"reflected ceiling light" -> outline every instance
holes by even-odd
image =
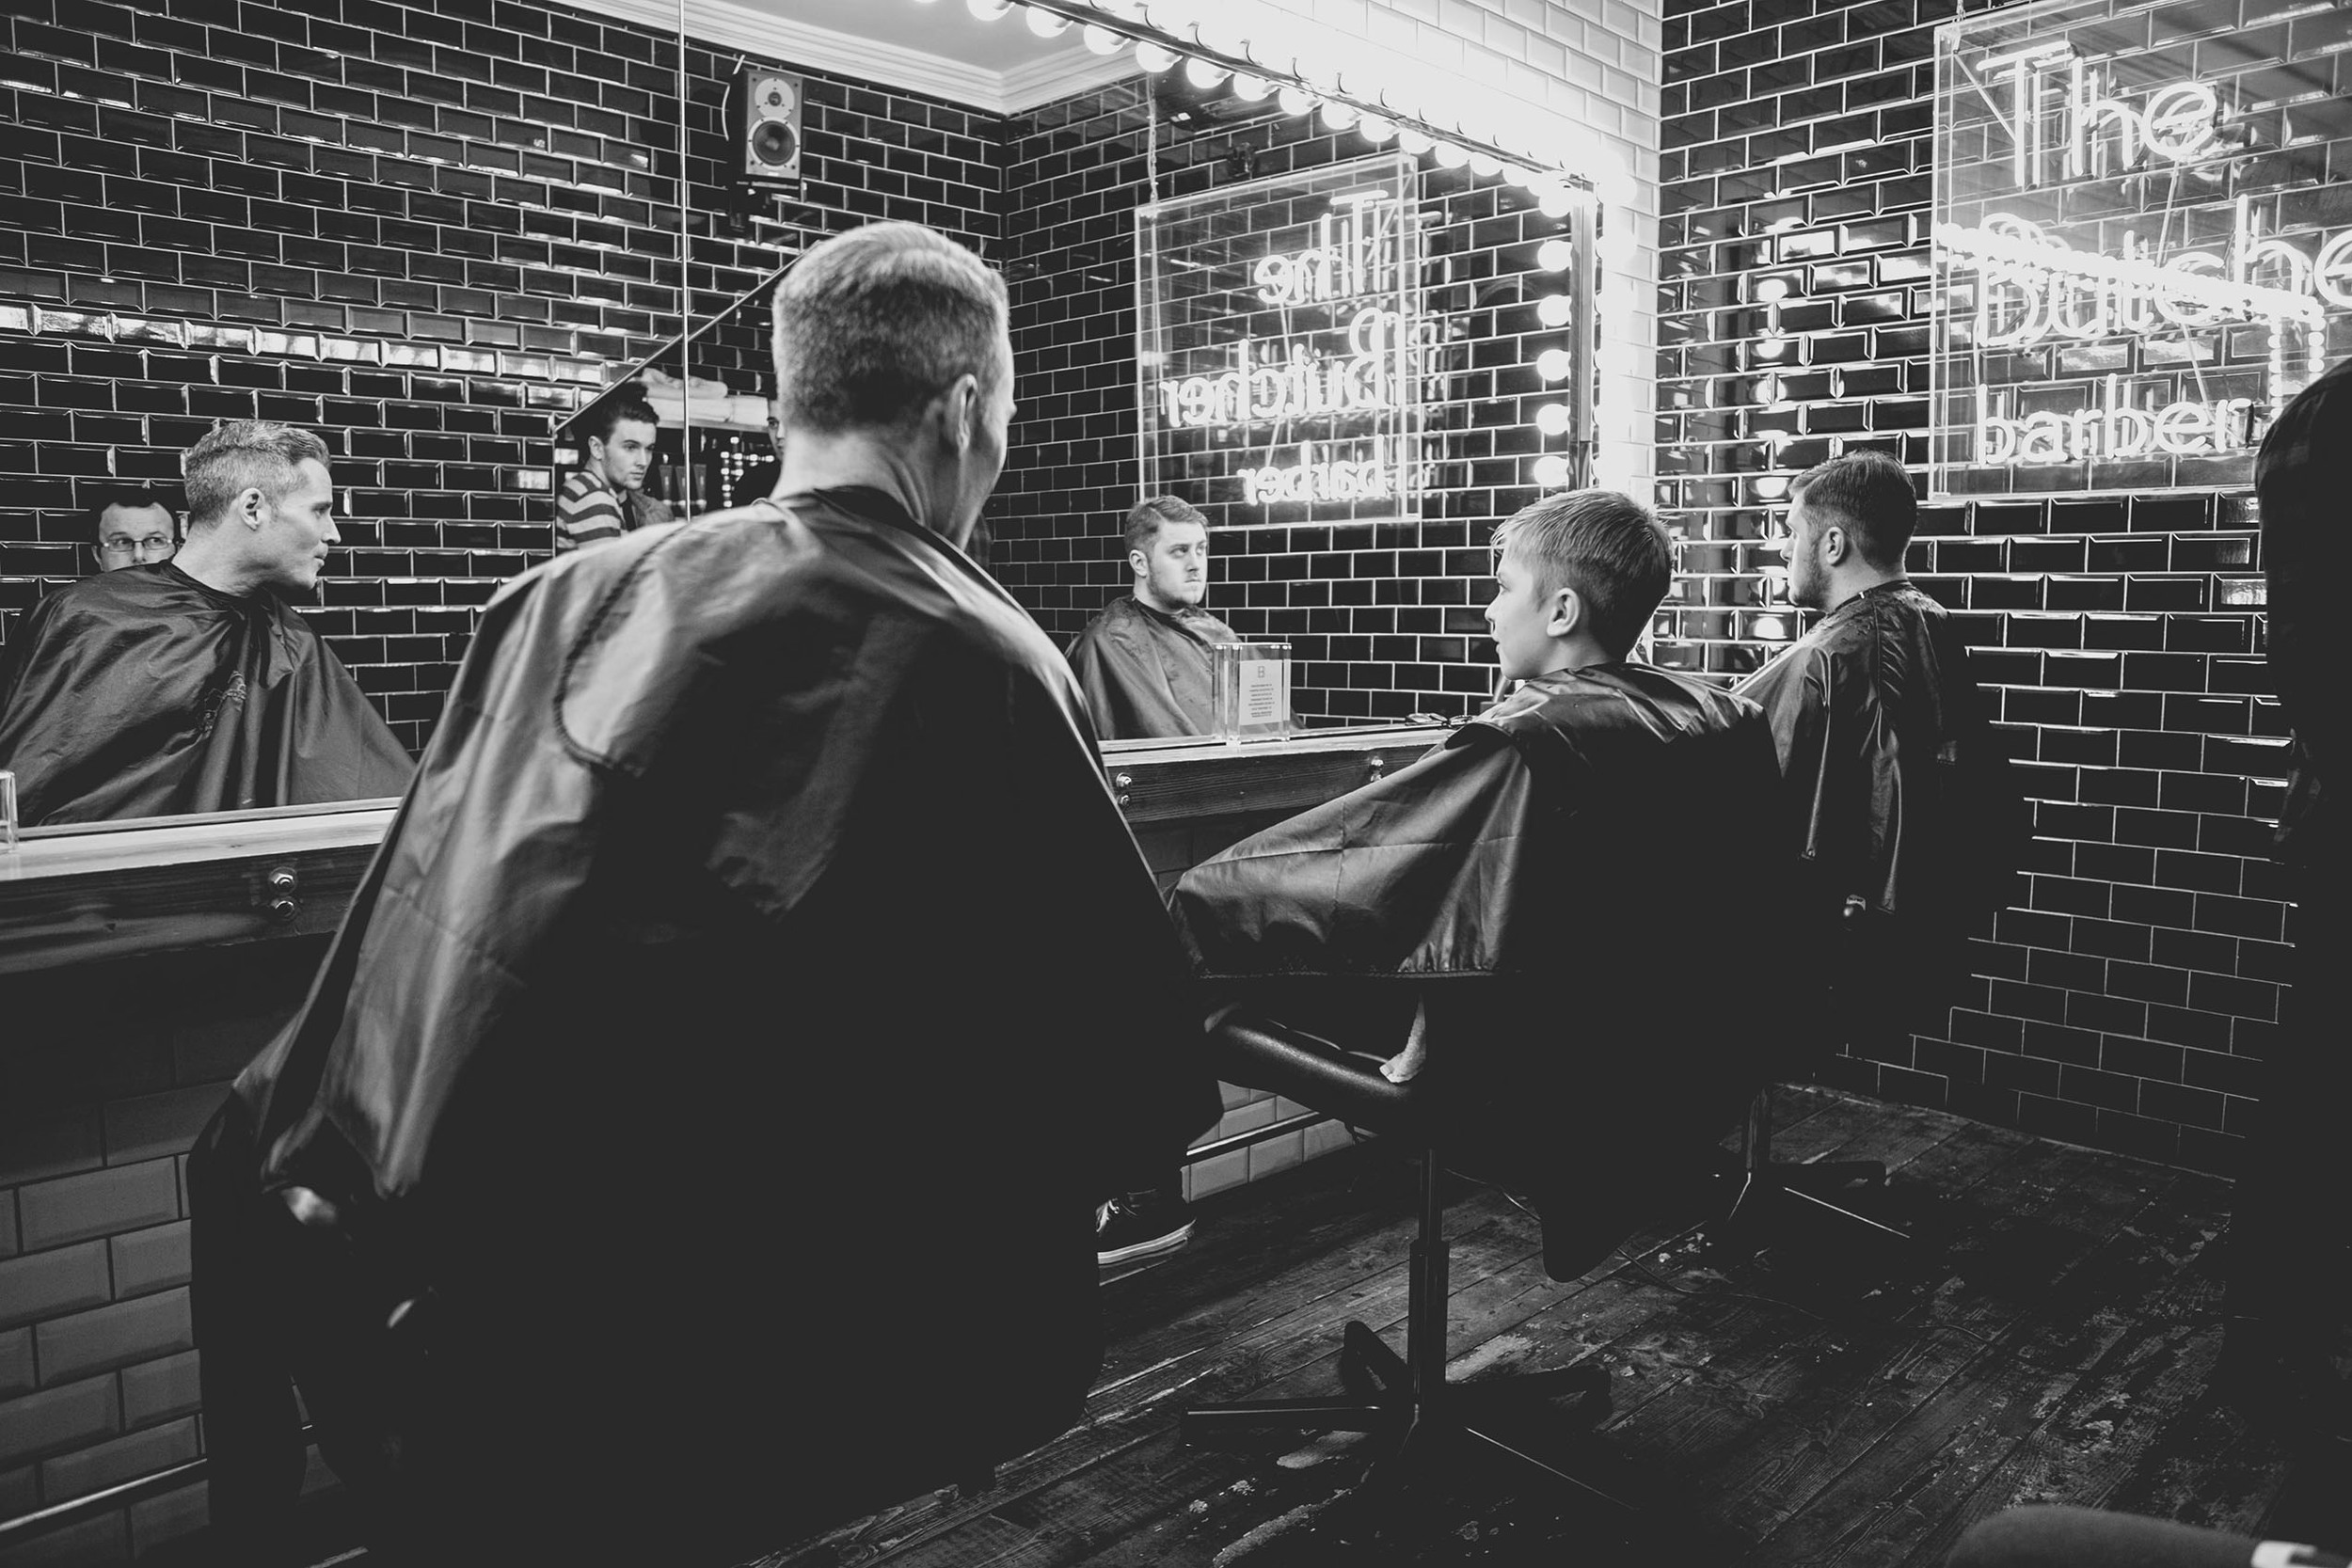
[[[1537,484],[1549,488],[1562,487],[1569,483],[1570,472],[1566,457],[1557,452],[1539,456],[1533,465],[1533,475]]]
[[[1277,84],[1262,76],[1245,72],[1235,73],[1232,79],[1232,91],[1236,97],[1246,102],[1259,102],[1273,94]]]
[[[1366,140],[1375,145],[1384,145],[1396,137],[1397,128],[1393,121],[1379,116],[1367,114],[1363,116],[1358,123],[1357,130]]]
[[[1127,41],[1123,35],[1099,24],[1088,24],[1082,27],[1082,39],[1087,48],[1095,54],[1105,56],[1117,54]]]
[[[1417,157],[1429,152],[1435,145],[1434,139],[1415,128],[1406,126],[1399,128],[1399,149],[1407,154]]]
[[[1562,294],[1542,296],[1537,302],[1538,318],[1545,326],[1558,327],[1566,325],[1571,318],[1573,309],[1572,302],[1568,296]]]
[[[1537,356],[1535,369],[1546,381],[1558,381],[1565,379],[1572,372],[1572,356],[1565,350],[1556,348],[1545,351]]]
[[[1228,69],[1203,57],[1195,56],[1186,61],[1184,72],[1186,79],[1194,86],[1202,89],[1213,89],[1222,85],[1232,73]]]
[[[1444,168],[1462,168],[1470,162],[1470,152],[1454,142],[1437,142],[1435,146],[1437,163]]]
[[[1285,85],[1279,90],[1278,103],[1283,111],[1293,116],[1305,116],[1313,110],[1318,101],[1314,95],[1304,88],[1294,85]]]
[[[1172,69],[1182,57],[1174,51],[1149,40],[1138,40],[1136,44],[1136,59],[1146,71],[1157,73]]]
[[[1028,29],[1039,38],[1055,38],[1065,32],[1072,24],[1069,19],[1056,12],[1036,7],[1027,8],[1025,19]]]
[[[1564,404],[1549,404],[1541,405],[1535,410],[1534,422],[1539,431],[1549,436],[1557,436],[1565,434],[1570,422],[1570,409]]]
[[[1503,166],[1499,158],[1484,152],[1473,152],[1469,155],[1468,164],[1472,175],[1484,179],[1493,178],[1501,174]]]
[[[1786,298],[1789,292],[1789,287],[1786,278],[1769,277],[1759,281],[1754,289],[1754,298],[1759,302],[1772,303]]]
[[[1359,112],[1349,104],[1332,99],[1322,105],[1320,117],[1324,124],[1333,132],[1343,133],[1355,127],[1359,118]]]
[[[1543,242],[1536,253],[1537,265],[1547,271],[1558,272],[1566,270],[1574,261],[1574,247],[1567,240],[1552,239]]]
[[[966,8],[970,14],[978,20],[991,21],[1005,15],[1011,8],[1012,0],[965,0]]]

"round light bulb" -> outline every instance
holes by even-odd
[[[1557,348],[1544,351],[1536,359],[1536,371],[1546,381],[1559,381],[1566,378],[1572,372],[1572,359],[1567,351]]]
[[[1301,87],[1292,85],[1285,85],[1279,91],[1278,102],[1281,109],[1286,113],[1295,117],[1309,115],[1318,103],[1315,95]]]
[[[1562,487],[1567,483],[1570,476],[1567,459],[1564,454],[1552,453],[1539,456],[1533,465],[1533,475],[1537,484],[1547,488]]]
[[[1197,87],[1206,90],[1221,86],[1232,73],[1228,69],[1203,57],[1195,56],[1186,61],[1184,71],[1187,81]]]
[[[1536,253],[1537,265],[1544,270],[1554,272],[1565,271],[1574,263],[1574,247],[1568,241],[1555,238],[1542,243]]]
[[[1542,324],[1549,327],[1560,327],[1567,325],[1572,316],[1573,305],[1569,297],[1562,294],[1542,296],[1537,303],[1537,315]]]
[[[1352,106],[1335,100],[1325,102],[1320,117],[1325,126],[1335,133],[1343,133],[1353,128],[1359,120],[1359,112]]]
[[[1095,24],[1088,24],[1082,27],[1082,40],[1089,50],[1098,55],[1106,56],[1118,54],[1127,41],[1123,35]]]
[[[1566,433],[1570,420],[1570,411],[1565,404],[1549,404],[1541,405],[1535,410],[1534,422],[1540,432],[1549,436],[1558,436]]]
[[[1174,51],[1149,40],[1138,40],[1136,45],[1136,57],[1138,64],[1148,72],[1159,73],[1172,69],[1182,57]]]
[[[1400,150],[1409,155],[1418,157],[1430,151],[1435,145],[1434,139],[1412,127],[1400,127],[1399,143]]]
[[[1563,218],[1569,214],[1575,204],[1575,198],[1572,192],[1565,185],[1553,184],[1545,187],[1538,193],[1537,203],[1539,212],[1550,218]]]
[[[965,0],[967,11],[977,20],[992,21],[1005,15],[1011,8],[1011,0]]]
[[[1483,179],[1494,178],[1502,172],[1502,165],[1500,159],[1485,152],[1473,152],[1469,155],[1468,166],[1474,176]]]
[[[1501,171],[1504,180],[1515,186],[1534,193],[1547,178],[1526,166],[1514,164],[1505,164]]]
[[[1253,103],[1262,101],[1276,91],[1276,85],[1265,77],[1243,72],[1232,77],[1232,92],[1241,100]]]
[[[1069,19],[1056,12],[1032,6],[1026,10],[1025,22],[1029,31],[1041,38],[1055,38],[1065,32],[1072,24]]]
[[[1384,145],[1396,137],[1397,128],[1391,120],[1376,115],[1365,115],[1359,121],[1357,127],[1359,134],[1374,145]]]
[[[1436,144],[1436,161],[1442,168],[1462,168],[1470,162],[1470,154],[1468,150],[1451,142],[1440,142]]]

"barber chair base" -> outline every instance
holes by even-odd
[[[1825,1219],[1880,1240],[1908,1243],[1913,1237],[1905,1230],[1847,1205],[1870,1193],[1885,1194],[1888,1175],[1884,1163],[1873,1161],[1774,1162],[1771,1157],[1771,1089],[1756,1095],[1744,1124],[1736,1195],[1724,1217],[1708,1227],[1710,1241],[1749,1245],[1768,1235],[1785,1212],[1796,1212],[1814,1220]]]
[[[1607,1373],[1596,1364],[1459,1386],[1445,1380],[1446,1249],[1442,1231],[1441,1166],[1424,1151],[1420,1181],[1421,1230],[1410,1249],[1406,1354],[1399,1355],[1361,1321],[1344,1324],[1339,1370],[1350,1397],[1240,1402],[1187,1410],[1181,1419],[1186,1440],[1244,1431],[1358,1432],[1388,1435],[1395,1445],[1375,1462],[1364,1481],[1377,1490],[1401,1471],[1418,1467],[1442,1448],[1507,1456],[1629,1517],[1638,1512],[1632,1504],[1534,1451],[1537,1445],[1519,1435],[1518,1428],[1534,1425],[1549,1400],[1571,1393],[1583,1395],[1574,1412],[1581,1424],[1596,1423],[1610,1412]]]

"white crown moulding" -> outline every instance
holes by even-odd
[[[1002,72],[981,69],[949,57],[801,23],[731,0],[692,0],[688,8],[689,37],[698,44],[750,54],[787,69],[802,67],[924,94],[998,114],[1018,114],[1058,99],[1130,78],[1138,71],[1131,57],[1096,55],[1080,47]],[[675,0],[566,0],[577,8],[675,35],[681,11]],[[907,0],[875,0],[875,4],[905,4]]]

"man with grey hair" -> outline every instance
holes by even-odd
[[[1197,509],[1175,496],[1157,496],[1141,500],[1126,516],[1124,537],[1132,591],[1097,614],[1072,643],[1068,655],[1102,739],[1207,735],[1215,728],[1211,648],[1239,641],[1231,627],[1200,607],[1207,590],[1210,546],[1206,520]]]
[[[224,421],[189,450],[183,460],[190,515],[187,540],[171,557],[107,571],[43,599],[19,627],[0,686],[0,766],[16,771],[24,822],[77,822],[395,796],[407,784],[411,760],[342,664],[293,605],[314,598],[321,567],[338,538],[326,450],[316,435],[273,421]]]
[[[518,578],[489,606],[414,787],[303,1013],[246,1073],[191,1164],[213,1521],[237,1530],[283,1517],[298,1491],[304,1448],[287,1383],[300,1386],[328,1460],[419,1560],[728,1563],[990,1466],[1069,1425],[1099,1364],[1092,1231],[1097,1198],[1164,1169],[1219,1112],[1180,956],[1153,881],[1110,795],[1076,688],[1050,641],[962,548],[1003,465],[1013,397],[1004,285],[974,254],[925,228],[885,223],[826,240],[786,275],[774,302],[783,467],[771,498],[566,555]]]

